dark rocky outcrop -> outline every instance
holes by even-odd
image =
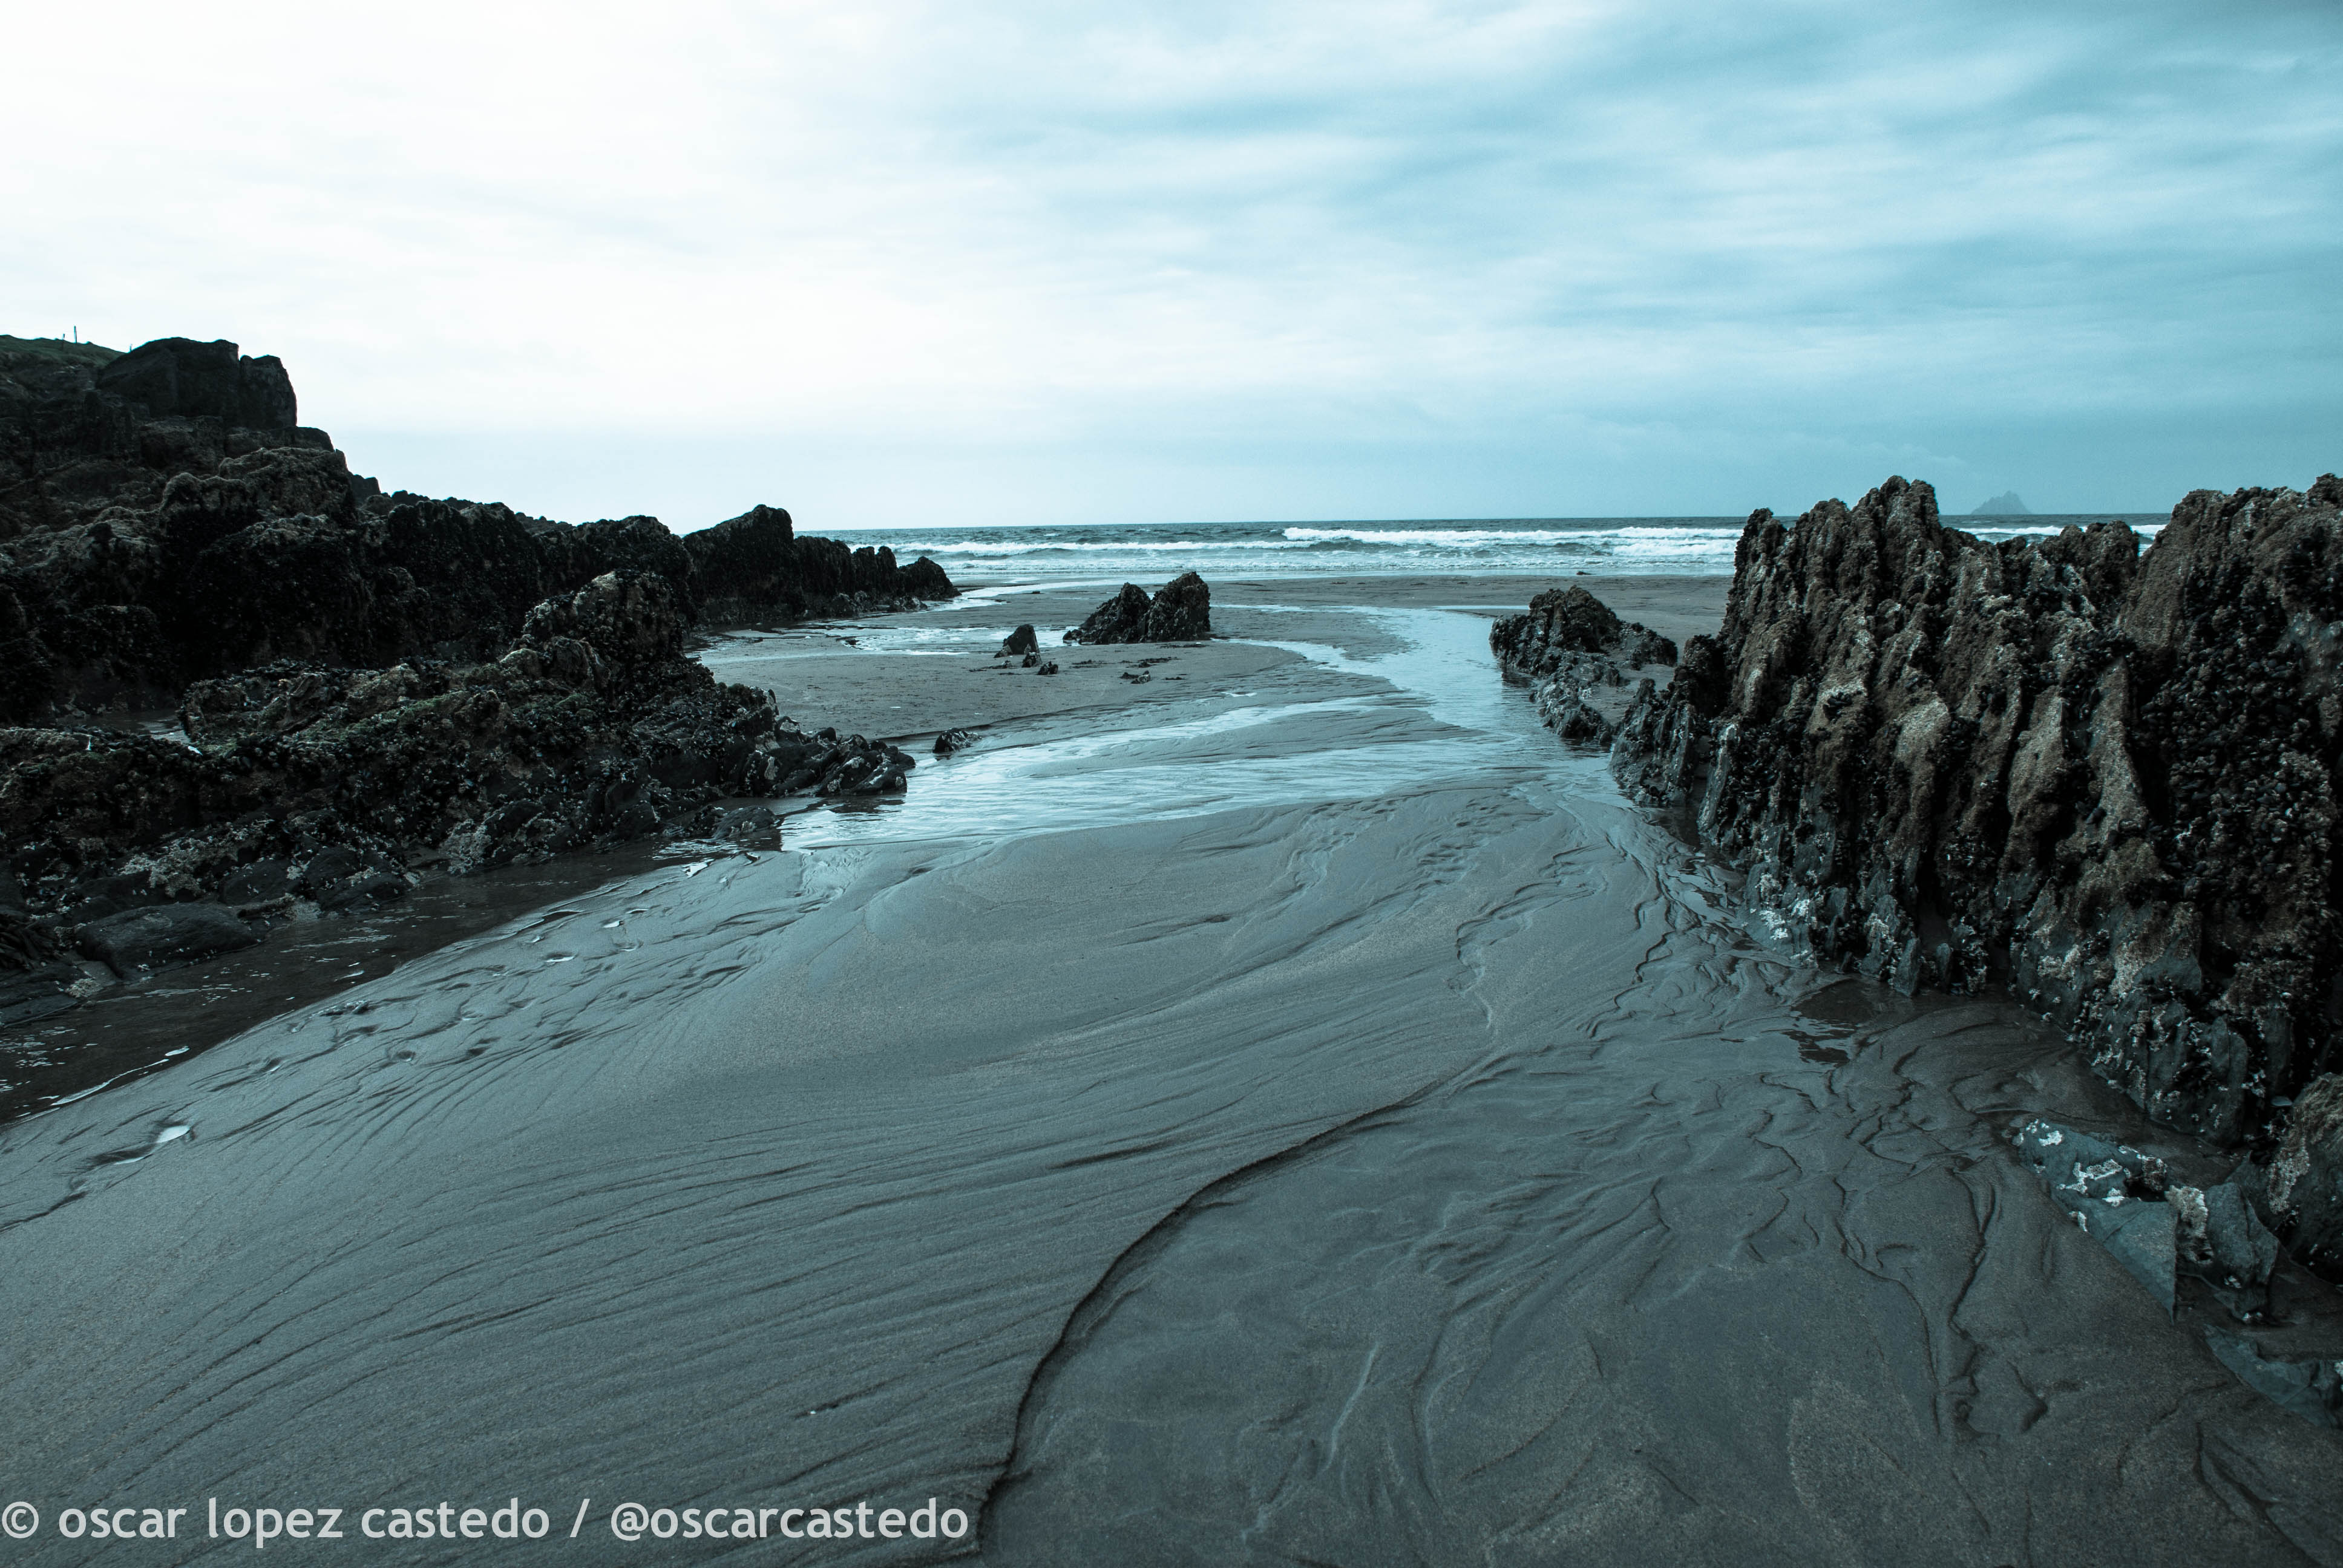
[[[463,666],[420,660],[370,670],[282,664],[192,686],[182,721],[200,750],[175,740],[96,729],[0,729],[0,827],[16,847],[30,939],[15,967],[29,971],[54,958],[61,930],[76,928],[82,950],[119,968],[222,947],[222,909],[259,916],[305,899],[329,911],[403,896],[418,869],[471,869],[663,832],[726,834],[717,801],[815,790],[830,796],[898,793],[914,760],[898,749],[828,731],[806,736],[778,719],[767,693],[719,683],[682,651],[684,619],[669,583],[648,573],[619,572],[535,608],[516,645],[494,663]]]
[[[164,338],[126,355],[87,345],[0,337],[0,1019],[13,1021],[71,1005],[93,982],[73,950],[123,972],[233,948],[260,921],[300,903],[331,912],[399,898],[427,868],[460,871],[661,832],[770,842],[772,813],[720,800],[797,792],[877,796],[902,790],[911,758],[859,737],[799,733],[756,690],[718,683],[683,650],[695,624],[897,608],[956,591],[931,561],[900,568],[889,552],[794,537],[788,514],[769,507],[683,538],[645,516],[571,527],[488,504],[393,493],[353,474],[325,432],[299,426],[292,382],[275,357],[245,357],[234,344]],[[184,739],[125,727],[124,709],[177,707]]]
[[[2328,476],[2310,489],[2191,494],[2143,558],[2129,528],[2113,523],[1996,546],[1941,525],[1930,487],[1894,478],[1853,508],[1829,501],[1786,527],[1762,510],[1748,521],[1721,634],[1688,643],[1676,681],[1639,699],[1612,752],[1621,782],[1641,799],[1695,803],[1703,839],[1748,871],[1747,901],[1774,935],[1821,960],[1911,987],[2006,987],[2066,1026],[2097,1069],[2157,1119],[2235,1149],[2295,1151],[2283,1200],[2273,1165],[2263,1212],[2296,1254],[2342,1278],[2335,1137],[2297,1132],[2336,1091],[2343,977],[2337,942],[2337,769],[2343,731],[2343,484]]]
[[[230,426],[256,430],[290,429],[297,425],[297,399],[288,376],[277,356],[241,357],[236,345],[223,341],[206,343],[176,337],[151,341],[99,367],[93,379],[98,391],[143,407],[152,417],[215,417]]]
[[[1679,658],[1675,644],[1636,623],[1625,623],[1584,588],[1574,585],[1536,595],[1526,613],[1500,619],[1491,629],[1491,646],[1506,679],[1530,685],[1542,720],[1565,740],[1608,746],[1633,703],[1646,686],[1665,686]]]
[[[1035,627],[1031,622],[1018,626],[998,648],[998,657],[1013,657],[1030,654],[1038,654],[1039,643]]]
[[[682,537],[681,544],[703,593],[701,618],[711,626],[764,625],[821,616],[846,616],[913,608],[920,601],[953,598],[958,593],[940,567],[925,556],[902,568],[888,547],[853,548],[835,540],[794,536],[790,515],[783,509],[761,505],[739,517]]]
[[[175,702],[186,682],[281,658],[349,665],[488,658],[512,641],[530,608],[616,569],[655,573],[669,579],[688,618],[719,625],[901,608],[956,592],[931,560],[899,568],[890,552],[793,536],[787,512],[763,507],[699,534],[679,537],[645,516],[571,527],[496,505],[393,493],[354,475],[324,431],[298,426],[293,385],[277,358],[243,357],[233,343],[163,339],[124,355],[85,345],[0,337],[0,722],[25,723]]]
[[[1172,580],[1151,598],[1134,584],[1125,584],[1116,596],[1104,602],[1077,628],[1063,635],[1066,643],[1105,644],[1201,640],[1210,638],[1209,588],[1192,570]]]

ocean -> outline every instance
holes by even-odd
[[[1730,576],[1745,518],[1725,517],[1262,522],[957,527],[858,530],[842,536],[854,545],[887,545],[900,559],[931,557],[958,582],[1045,581],[1121,578],[1151,583],[1193,568],[1207,577],[1499,576],[1586,573],[1591,576]],[[2166,519],[2157,514],[2097,514],[1947,520],[1990,540],[2049,534],[2070,525],[2120,519],[2151,538]]]

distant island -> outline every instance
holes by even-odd
[[[2006,491],[1979,504],[1969,515],[1976,517],[1996,516],[2029,516],[2034,515],[2015,491]]]

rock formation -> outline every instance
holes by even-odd
[[[940,568],[925,556],[901,568],[888,547],[853,548],[837,540],[796,537],[787,510],[760,505],[739,517],[683,536],[680,542],[701,595],[699,618],[709,626],[781,624],[815,616],[849,616],[914,608],[920,601],[956,598],[957,591]]]
[[[1076,628],[1063,635],[1066,643],[1103,644],[1202,640],[1210,637],[1209,588],[1192,570],[1176,578],[1150,599],[1143,588],[1126,583],[1116,596],[1104,602]]]
[[[1491,646],[1506,679],[1529,684],[1541,719],[1564,740],[1608,746],[1643,685],[1665,686],[1679,658],[1675,644],[1636,623],[1625,623],[1584,587],[1574,586],[1536,595],[1526,613],[1501,619],[1491,630]]]
[[[355,477],[324,430],[297,426],[293,386],[275,357],[242,357],[234,345],[165,338],[122,356],[87,345],[0,338],[0,723],[173,704],[187,681],[283,658],[357,665],[486,658],[512,641],[531,607],[614,570],[651,571],[669,578],[688,618],[719,625],[903,607],[956,591],[931,560],[899,568],[890,552],[793,536],[787,512],[767,507],[681,538],[649,517],[572,526],[524,516],[500,505],[382,494],[373,480]]]
[[[31,930],[76,930],[82,950],[119,967],[128,940],[145,961],[221,950],[219,917],[182,932],[154,921],[106,924],[126,912],[202,900],[258,919],[303,899],[328,911],[405,895],[414,871],[434,866],[458,872],[673,830],[732,835],[758,824],[728,820],[715,802],[813,789],[826,795],[900,793],[914,760],[900,750],[828,731],[809,737],[777,719],[768,693],[718,682],[682,649],[684,622],[672,588],[662,577],[613,572],[531,611],[518,643],[495,663],[458,667],[423,659],[371,670],[281,664],[191,686],[182,719],[196,745],[94,729],[0,729],[0,828],[15,847],[15,904]],[[8,966],[19,974],[45,968],[59,943],[54,936]]]
[[[2343,741],[2343,484],[2329,475],[2310,488],[2191,494],[2147,554],[2120,523],[1994,545],[1941,525],[1930,487],[1893,479],[1852,508],[1828,501],[1786,527],[1763,510],[1748,520],[1721,634],[1688,643],[1675,682],[1638,698],[1612,752],[1622,785],[1644,800],[1696,802],[1703,839],[1746,870],[1751,910],[1785,943],[1904,988],[2005,986],[2066,1027],[2097,1070],[2159,1120],[2232,1148],[2291,1150],[2301,1173],[2268,1181],[2264,1214],[2298,1255],[2343,1278],[2343,1207],[2328,1197],[2343,1175],[2332,1131],[2298,1135],[2310,1108],[2337,1095],[2338,964],[2336,922],[2337,765]]]
[[[164,338],[124,355],[88,345],[0,337],[0,1022],[69,1006],[86,976],[67,957],[73,949],[121,970],[223,950],[297,900],[330,911],[400,896],[425,867],[463,870],[659,832],[772,837],[771,813],[715,801],[788,793],[883,794],[902,789],[910,757],[857,737],[799,734],[752,689],[719,684],[683,650],[691,626],[904,607],[956,591],[930,560],[899,568],[890,552],[794,537],[788,513],[768,507],[683,538],[645,516],[570,527],[488,504],[392,494],[353,474],[325,432],[303,426],[284,366],[228,344]],[[124,709],[178,708],[184,740],[127,726]]]

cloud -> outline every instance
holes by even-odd
[[[1951,503],[2014,484],[2037,506],[2166,506],[2191,483],[2305,482],[2332,455],[2343,111],[2330,91],[2343,24],[2329,7],[2101,7],[1300,3],[971,6],[867,0],[848,5],[245,7],[101,6],[33,19],[25,55],[55,62],[0,104],[0,135],[38,154],[0,167],[0,266],[23,333],[66,327],[120,344],[185,331],[285,355],[312,417],[394,482],[446,490],[492,478],[515,502],[572,516],[644,508],[699,523],[756,499],[816,496],[840,518],[1262,516],[1375,515],[1386,497],[1421,512],[1739,511],[1875,483],[1885,453],[1930,462]]]

